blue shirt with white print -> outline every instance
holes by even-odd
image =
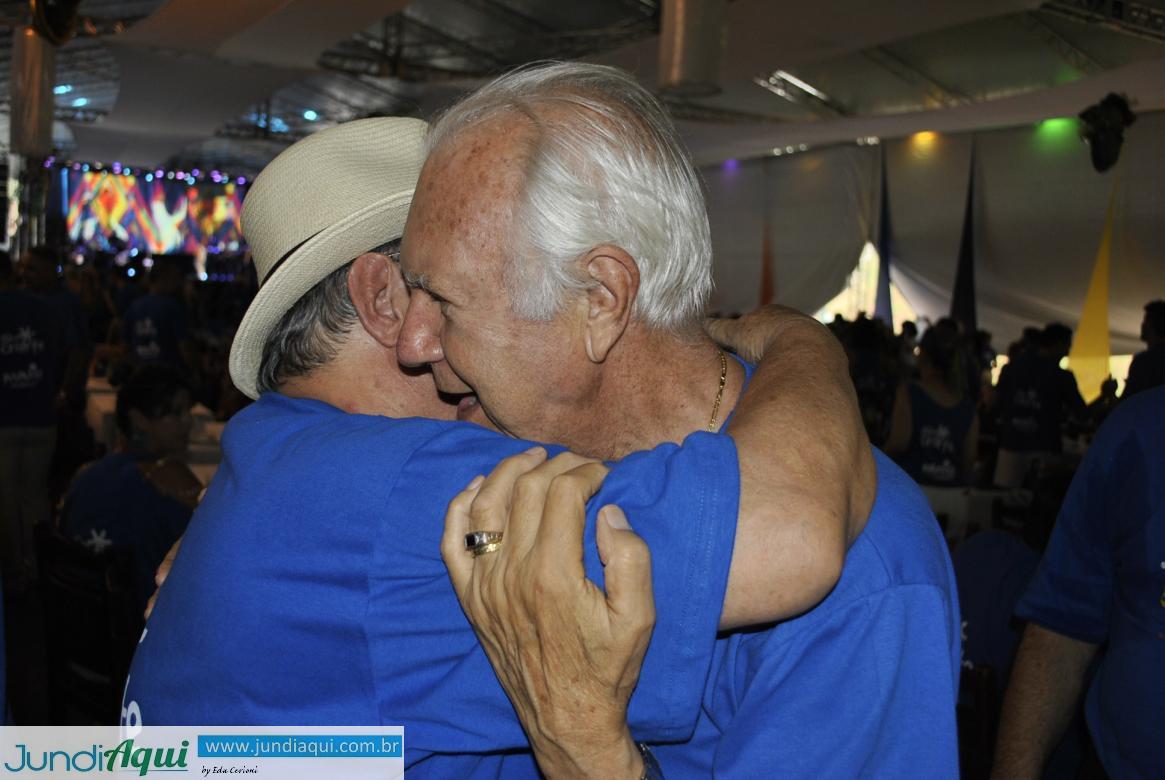
[[[151,724],[403,724],[409,776],[460,777],[538,776],[519,724],[456,602],[438,553],[445,503],[475,475],[528,446],[469,425],[350,416],[317,402],[267,395],[232,421],[224,441],[226,459],[193,523],[134,662],[126,697],[126,720]],[[794,620],[715,638],[733,542],[740,486],[735,449],[727,436],[701,433],[619,461],[589,508],[585,550],[588,577],[603,583],[593,536],[597,506],[617,502],[651,548],[658,622],[628,716],[635,737],[653,743],[667,778],[915,774],[957,776],[954,710],[959,670],[959,617],[951,567],[940,530],[918,489],[901,470],[878,452],[878,496],[870,522],[850,551],[841,582],[819,607]]]
[[[134,725],[403,725],[409,777],[505,777],[537,773],[521,726],[458,603],[439,553],[446,503],[476,475],[489,472],[499,460],[532,446],[468,424],[347,414],[321,402],[268,394],[236,416],[224,431],[224,460],[192,522],[135,655],[124,700],[123,723]],[[620,504],[652,550],[658,624],[628,716],[637,736],[652,741],[685,740],[693,731],[722,606],[738,513],[739,479],[735,446],[729,436],[696,432],[681,447],[671,443],[628,456],[615,465],[588,511],[585,564],[590,579],[603,582],[593,534],[598,506]]]

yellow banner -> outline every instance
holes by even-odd
[[[1114,180],[1105,225],[1079,322],[1069,355],[1069,367],[1076,377],[1080,392],[1086,401],[1091,402],[1100,395],[1101,385],[1109,375],[1110,339],[1108,312],[1110,268],[1118,180]]]

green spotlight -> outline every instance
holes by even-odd
[[[1048,119],[1038,123],[1036,131],[1036,140],[1038,145],[1045,150],[1052,151],[1058,150],[1075,144],[1079,137],[1078,123],[1077,119],[1070,117],[1061,117]]]

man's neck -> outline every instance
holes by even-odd
[[[434,391],[432,377],[425,372],[403,369],[397,361],[395,351],[382,348],[370,339],[363,339],[358,335],[341,349],[338,355],[326,364],[304,375],[288,379],[278,388],[279,392],[290,397],[309,398],[321,401],[348,413],[384,416],[393,418],[420,417],[449,420],[453,418],[453,407],[440,401]]]
[[[703,334],[689,342],[633,325],[600,368],[588,393],[572,409],[564,410],[560,420],[562,432],[558,437],[574,451],[606,459],[619,459],[632,452],[651,448],[663,442],[681,442],[688,434],[708,428],[720,385],[722,366],[716,345]],[[738,361],[726,355],[726,380],[713,428],[718,430],[736,404],[744,384],[744,370]]]

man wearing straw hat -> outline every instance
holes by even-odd
[[[232,347],[232,377],[259,401],[233,420],[224,438],[225,460],[188,534],[136,657],[124,705],[126,723],[403,723],[409,772],[428,770],[442,776],[496,776],[537,772],[517,718],[464,617],[438,558],[443,507],[472,478],[531,445],[474,426],[406,417],[448,418],[453,410],[432,399],[431,375],[399,369],[404,343],[410,293],[386,243],[399,236],[421,160],[424,126],[409,120],[371,120],[316,134],[286,151],[256,180],[243,213],[263,285]],[[571,432],[546,425],[544,438],[607,457],[666,442],[615,463],[589,514],[585,555],[588,576],[606,581],[616,619],[608,657],[634,656],[651,625],[643,558],[616,511],[596,524],[597,507],[617,502],[652,550],[652,582],[659,597],[653,641],[626,716],[638,739],[682,742],[695,728],[716,630],[780,619],[812,607],[832,587],[848,540],[865,519],[871,497],[870,467],[841,358],[817,326],[795,319],[781,328],[782,353],[768,357],[744,395],[745,370],[694,332],[672,345],[693,371],[663,386],[659,366],[676,363],[669,351],[640,356],[647,380],[633,390],[658,400],[651,414],[608,409],[609,420]],[[549,372],[512,374],[518,408],[559,409],[569,387],[553,376],[554,357],[535,341],[514,344],[505,328],[482,333],[482,369],[503,368],[507,348],[542,362]],[[599,751],[582,751],[574,769],[611,776],[639,773],[642,763],[627,733],[619,733]],[[608,702],[609,679],[574,679],[580,711],[602,712],[591,735],[603,733],[626,700]],[[413,274],[412,306],[436,306],[451,331],[463,304],[442,295],[437,278]],[[460,390],[457,415],[517,433],[489,414],[501,396],[478,397]],[[494,195],[493,182],[479,176],[465,179],[449,206],[464,216],[467,203]],[[481,528],[465,544],[484,557],[506,548],[497,529]],[[585,359],[599,361],[617,345],[597,329],[586,337]],[[609,307],[598,305],[600,319],[637,327],[628,308],[612,320]],[[535,449],[509,462],[522,471],[546,456]],[[472,219],[450,223],[435,216],[435,230],[473,230]],[[595,485],[576,475],[565,483],[581,496]],[[505,303],[510,294],[503,283],[480,291]],[[730,437],[715,433],[734,406]],[[596,553],[596,535],[605,542],[606,572]],[[496,276],[486,261],[481,281]],[[637,664],[624,667],[633,684]]]

